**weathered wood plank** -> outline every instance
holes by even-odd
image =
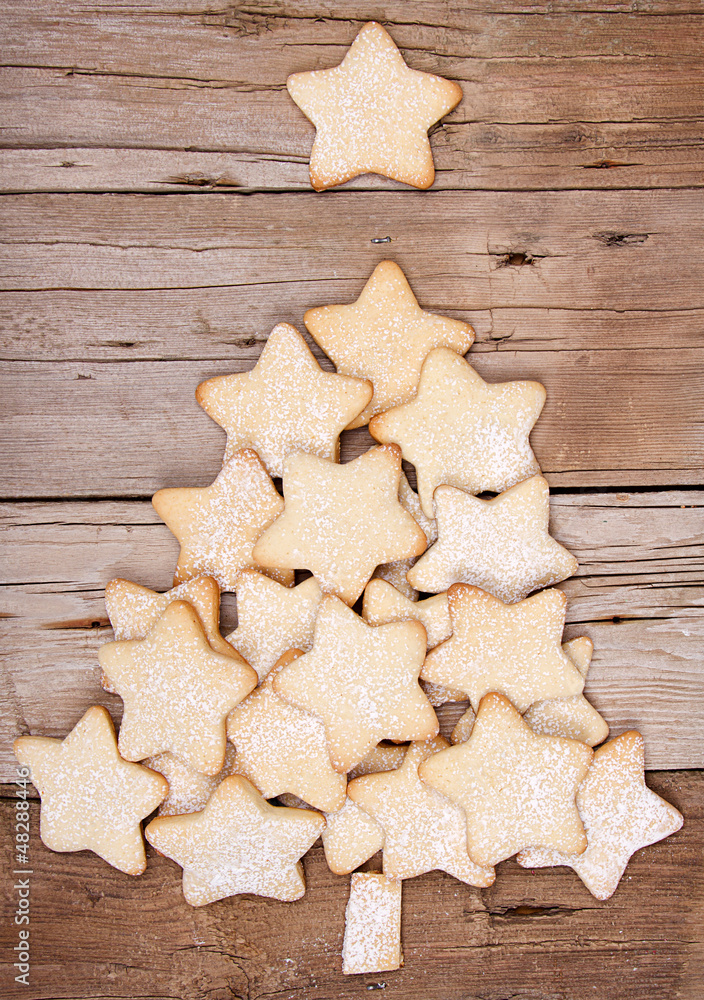
[[[214,187],[309,190],[305,169],[313,130],[286,95],[282,84],[290,71],[338,62],[365,17],[350,21],[348,6],[323,19],[298,4],[253,11],[149,10],[106,4],[78,13],[72,5],[44,12],[8,3],[0,17],[5,44],[5,145],[62,147],[66,150],[9,150],[4,154],[0,190],[172,190]],[[491,13],[439,5],[426,23],[407,23],[408,8],[393,8],[392,30],[411,65],[457,77],[465,88],[465,100],[434,134],[438,188],[504,189],[701,186],[701,108],[698,99],[703,29],[701,19],[668,11],[668,16],[550,10],[541,17],[506,14],[499,21]],[[352,183],[355,188],[399,187],[385,180],[366,177]],[[106,149],[72,149],[79,142]]]
[[[704,182],[702,166],[702,129],[698,122],[668,120],[667,124],[627,123],[585,123],[561,125],[453,123],[439,128],[432,137],[436,172],[433,190],[627,189],[701,187]],[[285,155],[274,152],[204,152],[173,149],[91,148],[54,147],[50,149],[0,149],[0,192],[81,192],[208,193],[215,190],[262,191],[297,190],[311,192],[308,171],[309,137],[298,154]],[[345,190],[402,190],[402,184],[374,175],[364,175],[346,184]]]
[[[213,193],[207,197],[124,195],[11,195],[3,199],[4,232],[0,252],[0,287],[10,290],[63,289],[158,289],[254,285],[362,278],[367,276],[376,262],[389,254],[408,272],[432,275],[426,287],[430,302],[451,296],[477,309],[509,306],[630,310],[701,308],[704,283],[704,260],[691,250],[702,238],[702,194],[696,191],[503,193],[499,192],[367,193],[363,216],[357,213],[358,195],[342,192],[320,198],[311,214],[309,197],[299,194],[237,196]],[[391,242],[376,247],[370,240],[389,237]]]
[[[204,485],[212,481],[221,462],[224,434],[195,404],[193,395],[198,382],[224,372],[248,369],[250,361],[219,362],[4,362],[0,371],[0,384],[4,404],[0,427],[6,439],[5,459],[0,470],[0,495],[7,498],[74,496],[145,496],[166,485]],[[701,377],[704,350],[684,349],[666,351],[667,365],[658,351],[514,352],[468,355],[487,380],[538,379],[548,388],[548,402],[532,436],[537,458],[550,482],[557,485],[646,485],[700,483],[704,472],[704,383]],[[347,460],[367,449],[372,442],[366,429],[343,435],[343,458]]]
[[[152,76],[181,76],[204,80],[277,82],[294,70],[306,68],[306,59],[322,66],[338,58],[367,19],[383,20],[409,60],[473,58],[480,60],[622,58],[699,59],[704,32],[701,19],[686,12],[688,8],[669,2],[660,14],[623,2],[607,14],[594,5],[585,11],[575,2],[532,7],[523,3],[497,17],[493,3],[447,2],[410,7],[402,0],[383,4],[383,12],[378,3],[328,3],[322,13],[319,4],[302,2],[270,3],[232,8],[185,2],[124,4],[101,0],[79,9],[71,0],[40,0],[29,8],[20,0],[7,0],[0,15],[4,39],[2,65],[16,66],[68,67],[107,73]]]
[[[505,189],[702,186],[700,109],[698,98],[704,77],[695,65],[671,70],[650,68],[639,86],[635,78],[640,61],[627,70],[618,60],[609,73],[600,59],[580,71],[557,60],[552,67],[531,62],[510,74],[502,65],[500,80],[487,70],[480,84],[461,79],[465,100],[434,133],[431,142],[437,158],[438,188]],[[282,84],[259,90],[181,80],[86,75],[61,69],[8,68],[0,71],[5,121],[2,144],[13,147],[64,149],[54,163],[84,163],[86,156],[69,152],[76,146],[180,151],[177,156],[155,155],[139,162],[142,175],[155,163],[161,189],[171,190],[180,180],[257,190],[297,187],[312,194],[305,175],[314,129],[288,98]],[[101,153],[104,175],[98,174],[99,190],[133,189],[121,166],[113,178],[114,153]],[[354,187],[398,189],[402,185],[363,178]],[[80,189],[81,166],[71,171],[59,167],[51,175],[72,174],[68,182]],[[198,168],[182,150],[212,154]],[[16,189],[11,172],[1,189]]]
[[[305,282],[179,290],[68,290],[5,292],[0,296],[0,322],[3,332],[0,350],[1,360],[68,361],[223,360],[248,365],[254,364],[272,327],[283,320],[304,331],[303,314],[307,308],[333,302],[354,302],[368,274],[355,279],[312,280]],[[422,307],[470,322],[477,336],[471,354],[498,351],[567,351],[684,348],[701,346],[704,340],[704,308],[644,310],[497,307],[481,309],[468,304],[459,283],[445,291],[434,276],[421,268],[407,274]],[[323,354],[314,347],[323,365]]]
[[[31,990],[12,982],[10,960],[4,957],[5,997],[57,998],[184,997],[200,1000],[223,997],[253,1000],[319,997],[323,1000],[368,996],[370,990],[383,989],[385,997],[400,1000],[498,1000],[507,996],[580,1000],[613,996],[616,987],[619,1000],[699,1000],[704,969],[701,941],[704,889],[701,864],[704,781],[701,774],[660,772],[649,776],[649,785],[683,811],[686,825],[673,837],[636,854],[614,897],[603,904],[595,901],[572,872],[565,869],[523,870],[511,861],[498,866],[496,883],[487,890],[472,889],[439,872],[405,882],[402,931],[405,965],[397,972],[343,978],[340,957],[349,880],[329,873],[319,843],[305,858],[307,889],[304,899],[290,905],[245,895],[199,908],[190,908],[182,899],[179,868],[150,850],[148,869],[140,879],[130,879],[87,852],[62,855],[47,851],[38,839],[38,804],[31,805]],[[2,800],[2,855],[10,858],[14,808]],[[2,924],[3,957],[13,953],[17,930],[8,919]],[[56,917],[60,894],[62,919]]]
[[[695,490],[637,494],[557,495],[552,500],[552,531],[581,560],[578,575],[561,586],[568,596],[568,635],[589,634],[597,647],[586,691],[617,733],[633,725],[645,733],[648,767],[701,767],[704,763],[704,666],[701,655],[704,636],[704,583],[701,572],[704,529],[704,494]],[[12,737],[22,730],[62,736],[93,702],[106,703],[119,719],[120,700],[105,694],[99,686],[96,649],[111,636],[103,604],[104,585],[115,576],[123,576],[159,590],[168,589],[179,546],[147,502],[63,503],[4,504],[0,508],[3,560],[1,610],[5,650],[5,699],[0,780],[11,780],[12,760],[8,753]],[[228,630],[236,625],[234,598],[224,598],[223,627]],[[450,710],[448,725],[458,712]]]
[[[515,10],[470,4],[426,6],[420,23],[404,4],[327,7],[324,19],[306,3],[217,10],[186,4],[154,9],[102,3],[80,12],[72,4],[3,5],[5,146],[65,147],[65,151],[11,150],[5,154],[0,183],[1,190],[196,190],[203,186],[259,189],[309,188],[305,169],[313,130],[287,97],[283,84],[289,72],[337,63],[365,19],[384,16],[411,66],[456,77],[464,85],[465,99],[434,135],[438,188],[505,189],[681,186],[702,184],[699,84],[702,72],[702,22],[682,7],[667,9],[667,16],[645,16],[618,5],[581,11],[577,5]],[[398,187],[368,176],[353,183],[354,188]]]

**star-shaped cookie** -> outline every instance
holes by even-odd
[[[494,883],[494,873],[491,868],[478,866],[470,859],[467,848],[466,820],[462,809],[444,795],[421,780],[418,773],[420,764],[450,745],[441,736],[432,740],[412,743],[407,751],[403,765],[398,770],[355,778],[348,786],[348,796],[378,822],[384,831],[383,856],[383,871],[387,877],[395,879],[411,878],[435,869],[440,869],[471,885],[485,887]]]
[[[458,84],[435,75],[409,69],[388,33],[376,22],[368,22],[359,32],[341,64],[333,68],[293,74],[287,80],[288,93],[317,129],[310,160],[310,180],[316,191],[341,184],[360,174],[375,173],[421,188],[428,188],[434,180],[434,165],[427,133],[429,128],[459,103],[463,93]]]
[[[185,600],[195,609],[201,621],[208,641],[215,651],[241,660],[240,654],[221,636],[219,624],[220,591],[216,580],[212,577],[203,576],[192,579],[165,593],[158,593],[133,582],[118,578],[110,581],[105,588],[105,604],[116,640],[144,639],[169,604],[176,600]],[[104,674],[100,682],[105,689],[114,694]]]
[[[418,620],[424,626],[427,636],[427,648],[431,649],[450,636],[452,630],[446,594],[439,594],[421,601],[417,601],[406,596],[384,579],[372,579],[365,589],[362,615],[370,624],[375,625],[404,620]],[[464,692],[441,685],[423,682],[422,686],[432,705],[437,708],[448,701],[462,701],[467,698]],[[412,591],[417,597],[417,591]]]
[[[585,850],[587,841],[575,802],[577,789],[587,772],[594,751],[573,740],[535,735],[505,695],[491,693],[483,697],[469,741],[433,755],[419,766],[420,777],[464,809],[467,822],[467,840],[470,857],[480,866],[494,865],[529,846],[546,846],[577,855]]]
[[[426,536],[414,519],[403,508],[398,499],[401,453],[396,445],[371,448],[352,462],[340,465],[303,453],[297,453],[286,458],[283,482],[285,511],[262,535],[254,547],[254,558],[263,566],[282,569],[307,569],[314,573],[323,591],[333,593],[349,604],[354,604],[378,564],[419,555],[427,546]]]
[[[570,857],[557,851],[531,847],[521,852],[516,860],[524,867],[531,868],[565,865],[573,868],[592,894],[602,901],[613,895],[631,856],[634,852],[669,836],[681,828],[684,819],[678,810],[647,787],[644,780],[644,740],[637,731],[628,731],[597,750],[591,767],[577,794],[577,805],[586,830],[588,845],[586,851],[578,857]]]
[[[242,448],[251,448],[255,450],[272,476],[283,476],[284,457],[291,452],[302,451],[335,461],[339,461],[339,434],[366,406],[371,398],[372,388],[369,382],[322,370],[299,332],[288,323],[279,323],[271,332],[256,366],[251,371],[212,378],[197,386],[196,399],[203,408],[227,433],[224,463]]]
[[[119,735],[119,751],[127,760],[139,760],[167,751],[173,753],[191,767],[206,774],[215,775],[223,768],[226,743],[225,719],[228,714],[257,684],[257,675],[247,664],[214,651],[209,644],[199,617],[191,605],[183,601],[175,601],[169,605],[145,639],[110,642],[99,649],[99,661],[110,683],[124,701],[124,714]]]
[[[255,451],[246,449],[237,453],[225,464],[215,480],[208,488],[171,488],[158,491],[152,498],[154,508],[180,542],[181,548],[174,578],[175,585],[197,576],[209,575],[214,577],[222,590],[234,590],[238,576],[245,567],[259,569],[285,585],[293,584],[294,574],[288,570],[263,570],[252,555],[253,546],[261,534],[283,510],[283,502]]]
[[[183,868],[183,890],[186,901],[193,906],[200,906],[239,893],[250,893],[288,901],[299,899],[306,890],[300,859],[318,838],[324,826],[324,819],[319,813],[308,810],[270,806],[245,777],[233,776],[225,779],[214,792],[203,811],[195,814],[155,818],[144,831],[148,841],[161,853],[171,858]]]
[[[485,491],[501,492],[539,472],[539,467],[529,443],[529,435],[543,407],[546,394],[543,386],[538,382],[520,381],[491,384],[485,382],[465,360],[451,350],[440,346],[428,354],[423,363],[417,393],[409,402],[374,417],[369,426],[371,436],[383,443],[398,442],[405,458],[416,467],[420,500],[425,515],[433,518],[433,492],[441,484],[452,485],[473,494]]]
[[[475,712],[484,695],[492,691],[505,694],[521,714],[534,702],[549,698],[559,698],[581,694],[584,684],[584,677],[561,648],[567,601],[563,593],[554,589],[545,590],[523,601],[508,605],[476,587],[456,583],[448,589],[447,596],[452,627],[452,636],[429,652],[421,674],[423,680],[465,691]]]
[[[426,650],[425,631],[419,622],[409,621],[373,627],[368,625],[338,598],[328,595],[322,599],[316,621],[313,649],[279,672],[274,679],[274,690],[288,701],[319,716],[324,722],[333,766],[342,773],[348,772],[382,739],[398,740],[425,739],[437,735],[438,725],[436,715],[417,681]]]
[[[146,858],[140,822],[157,807],[167,793],[168,785],[162,776],[140,765],[123,760],[119,755],[112,721],[105,707],[95,706],[90,708],[64,740],[27,736],[16,738],[13,748],[19,764],[29,767],[32,781],[41,795],[40,836],[45,845],[54,851],[65,852],[91,850],[112,866],[128,874],[139,875],[146,869]]]
[[[292,648],[309,651],[313,640],[314,622],[321,596],[320,586],[313,577],[292,588],[285,587],[255,571],[247,570],[242,572],[236,583],[237,607],[237,628],[227,636],[227,640],[258,673],[262,682],[282,654]]]
[[[453,583],[462,582],[479,587],[507,603],[519,601],[535,590],[561,581],[574,574],[579,566],[576,559],[548,533],[549,509],[549,486],[542,476],[534,476],[490,500],[481,500],[458,488],[444,485],[436,488],[434,496],[439,539],[408,573],[409,582],[418,590],[433,593],[445,592]]]
[[[304,321],[312,337],[331,359],[341,374],[371,380],[374,390],[372,399],[362,412],[351,421],[350,427],[364,426],[374,416],[410,400],[416,392],[424,359],[433,348],[445,347],[462,354],[468,351],[474,340],[474,332],[470,324],[424,311],[420,306],[401,268],[393,261],[382,261],[376,267],[355,303],[330,305],[307,310]]]
[[[609,732],[608,724],[582,693],[571,697],[551,698],[533,703],[524,714],[524,720],[530,725],[534,732],[544,735],[561,736],[581,741],[592,747],[599,744],[605,740]],[[588,672],[593,651],[593,644],[588,637],[582,636],[564,643],[562,647],[563,651],[573,662],[585,680]]]
[[[328,750],[325,728],[320,718],[291,704],[275,693],[273,684],[278,673],[303,654],[301,650],[289,650],[280,659],[261,685],[230,713],[227,722],[228,738],[236,746],[238,771],[250,780],[268,800],[285,792],[294,794],[315,808],[325,811],[336,811],[344,804],[347,780],[333,768]]]

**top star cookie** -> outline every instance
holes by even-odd
[[[271,332],[255,368],[251,371],[212,378],[197,386],[196,399],[203,408],[228,434],[224,459],[225,463],[241,448],[255,449],[272,476],[282,477],[284,458],[291,452],[302,451],[335,461],[339,459],[339,434],[364,408],[371,398],[372,390],[368,382],[322,370],[298,331],[289,324],[279,323]]]
[[[430,187],[434,179],[434,165],[427,133],[429,128],[458,104],[463,93],[458,84],[435,75],[409,69],[390,36],[381,25],[370,21],[360,31],[341,64],[330,69],[292,74],[287,81],[287,88],[293,100],[317,128],[310,159],[311,185],[318,191],[341,184],[361,174],[376,173],[422,189]]]
[[[533,380],[487,384],[465,360],[446,348],[437,348],[429,353],[422,366],[417,395],[407,403],[374,417],[369,428],[371,435],[382,443],[394,442],[400,445],[404,458],[416,466],[421,505],[427,517],[433,517],[433,491],[441,484],[452,485],[473,494],[485,491],[502,492],[540,471],[529,443],[529,435],[543,407],[546,395],[544,387]]]
[[[305,312],[304,322],[312,337],[333,361],[339,373],[373,382],[374,395],[364,410],[349,423],[350,428],[366,425],[373,416],[409,401],[416,392],[423,362],[432,349],[444,346],[459,354],[467,353],[475,339],[472,326],[461,321],[424,311],[420,306],[401,268],[392,261],[381,261],[374,270],[355,303],[322,306]]]

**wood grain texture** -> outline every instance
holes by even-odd
[[[75,361],[218,360],[253,366],[272,327],[283,320],[305,332],[302,318],[307,308],[331,302],[350,302],[357,298],[366,278],[353,279],[322,279],[276,286],[227,286],[206,289],[5,291],[0,297],[0,322],[4,331],[0,344],[0,360]],[[471,354],[507,351],[567,351],[651,349],[657,354],[667,348],[701,347],[704,337],[704,308],[643,310],[623,310],[504,306],[480,309],[467,302],[459,287],[446,293],[434,277],[417,268],[408,276],[423,307],[471,323],[477,336]],[[313,347],[318,358],[325,365],[324,355]]]
[[[145,495],[164,485],[208,483],[217,467],[222,435],[191,403],[197,382],[212,375],[251,366],[273,320],[292,318],[299,326],[305,306],[355,298],[376,261],[390,255],[406,270],[425,307],[469,317],[481,331],[476,366],[488,379],[535,378],[545,383],[550,401],[533,437],[537,453],[552,485],[639,486],[701,483],[704,436],[701,374],[703,257],[689,251],[702,237],[701,195],[695,192],[640,193],[584,192],[519,196],[508,194],[365,195],[365,220],[354,222],[357,194],[340,194],[320,200],[321,211],[312,216],[302,195],[150,198],[146,196],[36,195],[7,197],[0,257],[11,315],[4,373],[5,425],[12,439],[0,484],[3,497]],[[162,346],[179,356],[230,356],[229,361],[143,362],[132,359],[158,356]],[[350,457],[370,443],[365,434],[350,438]],[[35,341],[51,365],[19,360],[33,354]],[[170,447],[151,448],[156,426]],[[169,320],[187,300],[187,311],[172,330]],[[85,343],[81,332],[93,324],[96,306],[98,326]],[[393,243],[375,247],[370,240],[388,234]],[[521,342],[526,311],[526,349],[510,349]],[[665,323],[675,332],[663,345]],[[639,348],[641,336],[656,349]],[[78,329],[70,333],[76,305]],[[134,335],[130,320],[141,312]],[[519,209],[525,229],[514,225]],[[223,298],[208,300],[211,287]],[[625,345],[616,338],[627,328]]]
[[[314,130],[289,99],[283,83],[290,72],[338,64],[362,23],[370,17],[386,21],[410,66],[457,79],[464,89],[464,100],[433,134],[438,188],[483,189],[701,187],[701,108],[698,95],[704,72],[702,22],[680,6],[649,17],[624,5],[602,10],[553,5],[538,18],[530,8],[492,10],[489,4],[427,4],[421,22],[412,20],[404,4],[348,6],[321,18],[320,9],[299,3],[216,9],[181,3],[156,7],[100,3],[78,10],[70,3],[33,5],[31,12],[16,0],[0,13],[4,41],[3,78],[5,125],[2,144],[12,148],[1,158],[0,190],[119,190],[168,191],[221,187],[254,190],[309,189],[306,163]],[[349,187],[396,189],[399,184],[365,176]]]
[[[360,193],[338,192],[321,196],[312,214],[308,197],[298,194],[240,196],[212,193],[208,197],[76,194],[7,196],[3,201],[3,232],[0,247],[0,287],[5,290],[90,289],[140,290],[262,286],[273,296],[295,282],[365,281],[378,261],[390,255],[411,276],[426,274],[426,307],[442,302],[479,310],[503,307],[627,310],[702,309],[704,261],[691,249],[702,241],[704,194],[698,191],[605,192],[505,192],[365,193],[364,212],[358,212]],[[387,238],[380,247],[370,241]]]
[[[704,584],[701,578],[704,529],[704,492],[676,491],[645,494],[558,495],[552,498],[552,533],[580,559],[578,575],[560,586],[568,596],[568,637],[587,633],[596,646],[586,692],[617,733],[634,726],[644,733],[649,768],[704,767],[704,675],[700,658],[704,640]],[[145,502],[2,504],[2,631],[6,650],[4,748],[20,730],[62,737],[92,702],[105,703],[119,719],[120,701],[100,689],[96,649],[112,637],[102,600],[105,583],[119,575],[159,590],[169,589],[178,551],[177,542]],[[235,628],[234,598],[226,595],[223,611],[224,629]],[[8,780],[14,763],[5,749],[0,760],[0,780]],[[448,733],[459,712],[457,705],[445,714]]]
[[[597,902],[567,869],[522,870],[512,861],[501,864],[493,887],[479,891],[437,872],[404,882],[402,928],[405,967],[395,973],[342,977],[340,956],[349,879],[330,874],[319,843],[305,857],[307,892],[300,902],[286,904],[251,896],[233,897],[202,908],[190,908],[182,898],[178,866],[150,850],[147,872],[139,879],[130,879],[87,852],[63,855],[50,853],[38,840],[38,805],[31,806],[31,881],[32,973],[30,990],[12,983],[6,958],[17,939],[10,920],[2,922],[5,997],[38,1000],[139,997],[143,1000],[298,1000],[368,997],[371,990],[399,1000],[590,1000],[594,996],[633,1000],[699,1000],[704,969],[701,936],[704,907],[702,810],[704,778],[701,774],[661,772],[649,775],[649,785],[685,813],[685,826],[676,835],[636,854],[611,901]],[[13,807],[7,799],[1,801],[3,856],[10,857]],[[367,867],[378,867],[378,856]]]
[[[635,189],[703,187],[702,126],[694,120],[668,121],[665,135],[662,123],[570,123],[566,124],[456,123],[441,125],[431,138],[436,170],[434,190],[518,190]],[[284,155],[275,152],[81,147],[65,145],[42,148],[0,148],[0,192],[123,192],[207,194],[219,190],[244,192],[293,190],[311,193],[308,170],[309,136],[301,153]],[[344,190],[402,190],[403,184],[368,174],[347,183]]]

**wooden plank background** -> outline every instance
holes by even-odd
[[[125,998],[338,1000],[378,989],[403,1000],[632,1000],[702,1000],[704,749],[704,319],[704,6],[697,0],[552,0],[434,0],[319,4],[311,0],[221,5],[195,0],[6,1],[0,9],[2,122],[0,134],[0,338],[2,718],[0,736],[4,856],[9,866],[14,767],[9,744],[19,731],[63,736],[92,702],[105,703],[119,720],[119,702],[97,686],[96,650],[110,635],[103,602],[104,584],[117,573],[162,590],[169,586],[177,545],[147,500],[163,486],[208,484],[219,468],[224,435],[196,406],[192,393],[202,378],[252,367],[273,324],[284,319],[300,327],[307,307],[355,298],[376,263],[387,256],[402,265],[423,307],[471,321],[478,333],[471,360],[487,379],[537,378],[546,385],[549,398],[532,440],[552,488],[552,531],[581,561],[578,575],[561,586],[568,596],[568,635],[590,634],[596,651],[586,691],[617,733],[634,725],[646,736],[649,782],[686,814],[682,832],[636,857],[613,900],[600,904],[564,869],[528,873],[506,862],[491,890],[472,890],[437,872],[404,886],[404,970],[379,976],[341,977],[339,957],[348,880],[330,875],[318,846],[306,861],[309,893],[296,905],[239,896],[195,911],[182,901],[177,867],[151,853],[147,874],[135,883],[88,854],[52,855],[38,842],[38,806],[32,814],[32,986],[15,985],[9,956],[17,938],[9,918],[1,924],[3,995],[74,1000]],[[360,177],[338,191],[315,196],[307,182],[307,160],[314,131],[284,91],[288,73],[338,63],[362,23],[373,18],[385,22],[411,66],[459,80],[465,98],[430,135],[438,173],[431,192],[417,193],[378,177]],[[343,459],[357,455],[371,443],[364,430],[345,435]],[[225,598],[223,623],[234,626],[235,601]],[[15,897],[6,879],[3,896],[11,915]]]

